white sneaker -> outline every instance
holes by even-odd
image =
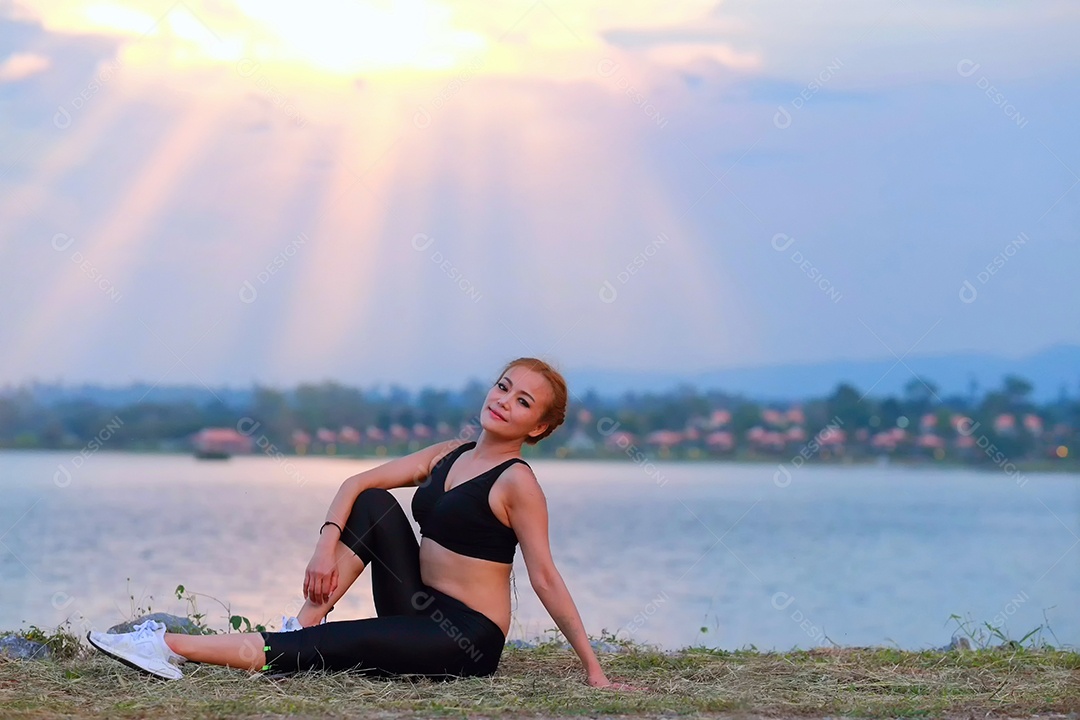
[[[136,626],[134,631],[129,633],[113,634],[92,631],[87,634],[87,638],[92,646],[109,656],[128,666],[160,678],[177,680],[182,679],[183,675],[177,664],[186,659],[172,651],[164,641],[165,625],[156,621],[148,620]]]
[[[279,632],[289,632],[303,629],[303,627],[295,616],[290,617],[282,616],[281,629]],[[319,624],[325,624],[327,621],[325,615]]]

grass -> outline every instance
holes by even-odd
[[[992,647],[977,642],[975,650],[913,651],[885,648],[835,648],[777,653],[689,648],[672,653],[621,641],[624,652],[599,655],[608,676],[650,689],[636,694],[587,687],[578,657],[553,640],[528,649],[506,648],[495,676],[442,682],[421,678],[377,679],[343,673],[311,673],[278,680],[214,666],[187,666],[183,682],[165,682],[146,677],[80,645],[60,659],[49,661],[0,660],[0,715],[6,718],[90,717],[143,718],[180,718],[269,717],[338,718],[370,713],[384,718],[490,716],[569,717],[682,715],[908,717],[1010,717],[1080,712],[1080,653],[1032,643],[1027,647],[1012,641]],[[67,637],[58,645],[71,651],[72,634]]]

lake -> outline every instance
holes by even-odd
[[[946,645],[959,626],[949,615],[1000,625],[1015,640],[1044,624],[1043,639],[1057,646],[1080,647],[1080,475],[1027,474],[1022,482],[999,471],[850,466],[803,467],[778,476],[776,464],[656,463],[645,468],[630,462],[531,460],[548,500],[552,554],[591,635],[607,632],[670,649],[699,645],[729,649],[783,650],[831,645],[924,649]],[[225,611],[211,596],[255,622],[273,622],[300,609],[303,574],[329,503],[342,479],[383,461],[334,458],[252,456],[214,462],[178,455],[144,455],[101,452],[79,459],[69,452],[0,451],[0,630],[55,626],[64,621],[103,628],[131,617],[133,605],[186,615],[190,607],[172,593],[177,584],[204,595],[197,604],[212,626],[225,628]],[[516,589],[510,638],[533,639],[555,626],[531,589],[519,548],[514,573]],[[339,620],[375,614],[366,572],[330,617]],[[392,491],[407,510],[413,489]]]

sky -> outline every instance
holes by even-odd
[[[1063,0],[1028,3],[922,0],[768,0],[682,3],[542,0],[500,3],[222,0],[0,1],[0,382],[279,384],[332,379],[348,383],[451,386],[489,375],[515,356],[539,356],[561,367],[694,373],[721,368],[981,351],[1016,358],[1061,343],[1080,344],[1080,310],[1075,274],[1080,262],[1080,55],[1075,52],[1080,6]]]

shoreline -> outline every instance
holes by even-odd
[[[617,462],[632,465],[656,464],[683,465],[713,464],[720,465],[761,465],[781,467],[790,465],[794,456],[782,458],[750,455],[730,457],[700,456],[702,457],[644,455],[634,458],[623,452],[600,455],[580,455],[569,453],[562,455],[522,455],[527,460],[586,462]],[[841,457],[825,459],[812,458],[799,465],[800,469],[810,467],[846,467],[918,470],[933,469],[959,469],[1009,475],[1002,468],[991,463],[966,463],[961,461],[902,458],[888,458],[885,463],[878,457]],[[388,453],[335,453],[331,454],[311,453],[283,453],[253,452],[232,457],[263,457],[297,459],[309,458],[351,460],[377,460],[388,461],[402,456]],[[1075,460],[1031,459],[1012,462],[1018,472],[1056,474],[1080,474],[1080,456]],[[146,456],[150,455],[195,457],[191,451],[171,449],[146,448],[142,449],[100,449],[91,454]],[[57,448],[34,448],[0,447],[0,453],[26,454],[41,453],[70,453],[78,457],[84,448],[79,447]],[[218,460],[209,460],[205,462],[221,462]]]

